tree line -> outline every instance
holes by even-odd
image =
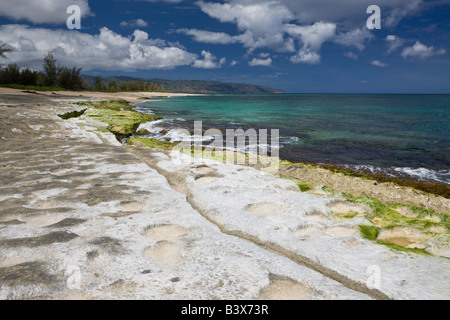
[[[100,76],[96,77],[94,84],[88,84],[81,75],[82,68],[62,66],[58,65],[53,53],[49,52],[44,58],[43,65],[43,71],[37,71],[26,68],[21,68],[16,64],[10,64],[5,67],[0,66],[0,84],[9,85],[15,85],[56,88],[79,91],[81,90],[102,91],[114,92],[125,91],[163,91],[162,85],[144,80],[138,81],[122,82],[118,83],[112,79],[106,84]],[[0,57],[6,58],[4,54],[13,51],[2,44],[0,47]]]
[[[107,84],[104,82],[102,77],[98,76],[94,79],[94,83],[91,87],[91,90],[96,91],[121,92],[160,92],[165,91],[162,85],[149,81],[142,80],[136,81],[131,81],[117,83],[119,82],[111,78]]]

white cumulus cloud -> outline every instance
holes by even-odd
[[[362,51],[370,40],[374,38],[373,34],[364,26],[360,28],[355,28],[349,31],[337,34],[333,41],[339,44],[350,47],[354,47]]]
[[[195,60],[192,66],[195,68],[211,69],[215,69],[219,68],[224,64],[226,63],[226,58],[223,58],[218,61],[216,57],[211,53],[209,51],[203,50],[201,54],[203,58],[204,59],[199,59]]]
[[[67,8],[72,5],[76,5],[80,7],[82,17],[84,17],[92,14],[87,0],[47,0],[43,1],[17,0],[12,1],[10,0],[0,0],[0,16],[10,18],[16,20],[26,20],[38,24],[46,23],[55,24],[60,24],[65,23],[70,15],[67,12]]]
[[[8,62],[35,69],[41,69],[43,57],[51,50],[60,64],[71,66],[75,65],[86,70],[96,69],[109,70],[119,70],[128,71],[140,69],[144,70],[159,69],[171,69],[178,66],[191,65],[196,60],[198,56],[179,47],[171,45],[160,39],[149,39],[147,33],[136,29],[132,35],[125,37],[112,31],[105,27],[101,28],[98,34],[93,35],[65,29],[55,30],[40,28],[35,28],[24,25],[1,25],[0,30],[0,38],[15,50],[9,56]]]
[[[134,19],[136,20],[122,21],[120,24],[120,26],[125,27],[133,27],[131,28],[139,27],[141,28],[149,26],[148,25],[148,24],[145,20],[141,19]]]
[[[405,41],[397,36],[395,35],[388,35],[385,39],[388,45],[388,48],[387,53],[390,54],[397,50],[399,48],[403,45]]]
[[[358,55],[354,54],[356,53],[350,52],[345,52],[344,55],[349,58],[355,60],[359,59],[358,58]]]
[[[213,44],[229,44],[241,42],[240,37],[238,36],[231,36],[228,34],[221,32],[214,32],[202,30],[194,29],[178,29],[176,32],[185,34],[193,37],[196,42],[208,43]]]
[[[405,48],[400,55],[404,58],[408,58],[419,59],[424,60],[432,57],[438,55],[442,55],[446,53],[446,49],[438,49],[433,46],[428,47],[420,42],[418,40],[413,46]]]
[[[366,10],[369,6],[374,4],[372,0],[344,0],[340,1],[330,0],[215,0],[207,1],[200,0],[195,3],[204,13],[221,22],[235,24],[239,34],[233,35],[220,32],[203,31],[195,29],[183,29],[179,31],[193,37],[194,41],[215,44],[225,44],[240,43],[247,49],[249,54],[258,49],[270,49],[282,53],[297,52],[290,60],[295,63],[319,64],[321,59],[320,52],[322,45],[326,42],[333,42],[346,47],[353,47],[361,51],[365,49],[366,45],[374,38],[374,34],[366,27],[365,22],[368,17]],[[393,28],[403,19],[419,12],[427,7],[423,0],[379,0],[376,4],[382,8],[382,22],[383,28]],[[392,52],[402,44],[397,41],[390,41],[388,53]]]
[[[197,4],[201,10],[213,18],[223,22],[233,23],[237,25],[238,29],[241,33],[241,35],[225,37],[228,41],[239,42],[251,51],[258,48],[270,48],[277,51],[295,51],[292,40],[284,37],[284,24],[295,17],[284,5],[277,1],[254,2],[250,3],[243,1],[232,1],[228,3],[216,3],[199,1]]]
[[[384,68],[389,66],[389,65],[378,60],[375,60],[371,62],[371,64],[377,67]]]
[[[291,58],[291,62],[295,63],[320,64],[321,57],[318,53],[324,43],[335,36],[336,24],[333,23],[317,22],[315,24],[307,26],[299,26],[290,24],[286,25],[286,32],[292,36],[299,39],[301,47],[296,55]]]
[[[333,0],[225,0],[224,2],[212,1],[201,1],[195,2],[205,14],[221,22],[235,24],[240,34],[232,35],[221,32],[204,31],[196,29],[182,29],[178,31],[192,36],[195,41],[214,44],[225,44],[240,43],[251,53],[257,49],[270,49],[282,53],[297,52],[290,60],[295,63],[319,64],[321,60],[320,49],[325,42],[333,42],[348,47],[353,47],[362,51],[374,37],[373,33],[365,27],[365,19],[369,17],[366,12],[368,6],[373,4],[371,0],[345,0],[337,2]],[[419,11],[423,4],[423,0],[380,0],[377,4],[383,8],[383,25],[393,27],[405,17]],[[399,43],[390,42],[392,48]]]
[[[251,66],[263,66],[268,67],[272,65],[272,60],[270,57],[266,59],[255,58],[248,63]]]
[[[366,9],[371,5],[376,4],[382,8],[383,24],[388,27],[392,27],[398,24],[404,18],[420,10],[424,2],[423,0],[378,0],[374,2],[373,0],[342,0],[338,1],[334,0],[278,0],[293,12],[300,23],[313,23],[319,21],[327,21],[337,23],[342,23],[353,27],[357,27],[365,17],[369,17],[366,13]],[[252,0],[240,0],[247,2]]]

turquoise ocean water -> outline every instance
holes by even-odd
[[[191,128],[194,121],[203,121],[203,125],[210,128],[255,129],[280,129],[280,155],[283,159],[321,163],[330,163],[364,172],[372,172],[395,176],[406,176],[412,179],[450,182],[450,95],[354,95],[332,94],[278,94],[276,95],[215,95],[161,99],[139,104],[139,111],[146,113],[155,113],[162,116],[166,119],[150,128],[156,138],[163,140],[171,140],[177,127]]]

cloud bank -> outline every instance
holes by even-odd
[[[82,18],[93,14],[92,13],[87,0],[49,0],[41,1],[19,0],[0,0],[0,16],[7,17],[18,21],[21,20],[25,20],[37,24],[49,23],[50,24],[65,24],[69,15],[65,12],[70,5],[75,5],[80,6]]]
[[[333,0],[227,0],[223,2],[215,2],[197,1],[196,5],[208,16],[221,22],[236,24],[238,35],[195,29],[180,29],[176,31],[190,36],[197,42],[222,45],[237,43],[241,44],[250,54],[259,49],[268,49],[284,53],[293,53],[289,60],[294,63],[319,64],[321,60],[320,51],[323,44],[327,42],[332,42],[343,46],[355,48],[362,51],[375,36],[364,26],[368,16],[366,12],[367,7],[373,4],[373,0],[343,0],[338,2]],[[404,18],[420,11],[424,6],[424,0],[379,0],[376,4],[383,8],[383,26],[393,28]],[[401,45],[394,37],[386,39],[391,42],[388,51],[392,52]]]
[[[167,43],[160,39],[149,39],[148,33],[136,29],[130,37],[124,37],[112,31],[105,27],[101,28],[98,34],[92,35],[76,31],[62,30],[55,30],[40,28],[33,28],[23,25],[2,25],[0,29],[0,38],[15,50],[10,56],[8,62],[32,68],[37,70],[41,68],[43,57],[51,50],[61,64],[71,66],[76,60],[76,65],[86,70],[94,69],[131,71],[139,69],[145,70],[158,69],[171,69],[178,66],[191,65],[199,57],[195,54],[189,52],[182,48]]]

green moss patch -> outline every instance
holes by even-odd
[[[448,220],[448,216],[444,214],[439,214],[432,210],[401,204],[394,204],[386,205],[377,199],[365,196],[355,198],[347,194],[343,194],[345,199],[350,202],[363,204],[369,207],[371,212],[365,218],[375,225],[385,228],[390,229],[397,227],[410,228],[415,229],[422,232],[429,233],[429,229],[433,227],[440,227],[450,231],[450,224]],[[396,210],[402,207],[407,208],[411,211],[412,215],[406,215]]]
[[[57,116],[64,120],[67,120],[71,118],[77,118],[84,114],[85,113],[87,109],[85,109],[78,111],[74,111],[63,114],[60,114]]]
[[[363,225],[362,225],[359,226],[361,235],[364,239],[372,240],[370,241],[376,241],[379,233],[380,232],[380,228],[373,226]]]
[[[363,204],[370,208],[370,212],[364,216],[373,225],[360,225],[361,236],[364,238],[398,251],[430,255],[425,249],[417,248],[409,248],[398,243],[392,243],[379,240],[379,235],[382,230],[399,230],[393,228],[399,228],[405,230],[410,230],[424,236],[424,239],[429,239],[434,245],[445,246],[449,243],[450,226],[448,215],[436,213],[435,211],[415,206],[400,204],[385,204],[377,199],[364,196],[355,198],[347,194],[340,194],[346,201]]]
[[[141,138],[133,137],[128,140],[128,145],[133,145],[141,147],[142,146],[151,148],[155,149],[166,150],[172,150],[176,144],[169,142],[161,141],[153,139],[147,138]]]
[[[362,238],[372,241],[376,242],[378,244],[383,245],[397,251],[404,252],[419,254],[427,255],[431,255],[430,253],[423,249],[415,248],[406,248],[402,246],[392,243],[388,243],[378,240],[377,239],[379,234],[381,230],[379,227],[366,225],[361,225],[359,226],[360,230],[360,233]]]
[[[134,110],[134,107],[126,101],[120,100],[112,100],[110,101],[91,101],[78,103],[81,105],[88,107],[87,116],[97,121],[108,124],[108,130],[114,134],[120,140],[127,138],[135,134],[140,125],[144,123],[163,119],[159,116],[150,114],[142,114]]]
[[[417,248],[406,248],[402,246],[395,244],[391,243],[387,243],[380,241],[376,241],[378,244],[386,246],[394,250],[402,252],[412,253],[426,255],[431,255],[430,253],[423,249]]]
[[[364,179],[372,180],[378,183],[393,183],[400,186],[408,187],[428,193],[441,196],[450,199],[450,186],[446,184],[437,182],[432,182],[418,181],[410,180],[402,178],[388,177],[381,174],[377,174],[363,173],[337,167],[337,166],[329,164],[311,164],[310,167],[323,168],[328,170],[331,172],[345,175],[346,176],[363,178]]]
[[[88,108],[97,109],[105,109],[114,111],[129,110],[134,110],[134,106],[130,105],[130,103],[124,100],[99,100],[97,101],[84,101],[76,103],[76,104],[88,107]]]
[[[294,162],[283,160],[279,164],[284,167],[294,166],[292,167],[304,168],[312,170],[319,169],[324,169],[335,174],[340,174],[344,176],[360,178],[374,181],[374,183],[392,183],[399,186],[408,187],[427,193],[444,197],[450,200],[450,185],[438,182],[416,181],[402,178],[390,177],[379,174],[363,173],[342,168],[335,165],[329,164]]]
[[[304,192],[310,191],[313,187],[312,185],[307,184],[300,181],[295,181],[295,182],[301,191]]]

